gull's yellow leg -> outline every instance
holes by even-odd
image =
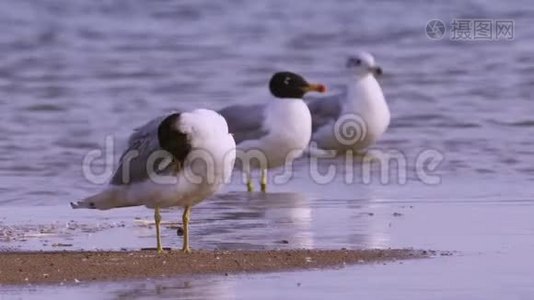
[[[191,253],[191,250],[189,244],[189,223],[190,219],[191,207],[187,205],[184,209],[183,217],[182,217],[184,233],[183,236],[183,246],[182,251],[185,253]]]
[[[267,188],[267,169],[262,169],[261,172],[261,180],[260,184],[261,188],[261,191],[265,193]]]
[[[254,190],[253,182],[252,181],[252,177],[250,172],[247,172],[246,177],[247,175],[247,184],[246,182],[247,187],[247,191],[249,192],[253,192]]]
[[[156,228],[157,242],[157,251],[159,254],[164,252],[163,251],[161,240],[160,227],[161,218],[159,206],[156,206],[154,216]]]

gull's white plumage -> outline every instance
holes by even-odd
[[[319,119],[328,120],[316,128],[311,140],[316,143],[316,146],[322,149],[343,151],[347,150],[360,151],[374,144],[386,130],[390,122],[390,112],[381,88],[372,71],[379,69],[376,65],[374,59],[369,53],[361,52],[354,59],[361,62],[358,66],[349,66],[349,72],[346,95],[342,95],[338,101],[329,101],[322,104],[318,101],[328,101],[319,99],[309,104],[315,123],[319,123]],[[357,131],[353,139],[343,137],[342,129],[350,130],[350,126]],[[330,107],[336,105],[338,107]]]
[[[277,72],[271,78],[269,85],[270,92],[275,98],[265,105],[242,106],[236,105],[225,108],[219,112],[226,118],[231,131],[236,135],[238,143],[238,158],[241,163],[242,168],[247,177],[247,189],[252,192],[251,169],[261,169],[261,190],[265,192],[267,183],[267,170],[289,163],[296,158],[302,155],[310,141],[312,129],[312,121],[309,109],[302,98],[307,93],[313,91],[322,93],[326,91],[326,86],[319,84],[311,84],[298,74],[290,72]]]
[[[286,161],[300,156],[306,148],[311,139],[311,115],[309,109],[302,99],[289,99],[274,99],[269,102],[265,108],[262,129],[267,134],[257,139],[252,139],[244,141],[238,145],[238,149],[246,153],[251,150],[260,150],[267,160],[267,168],[274,168],[283,165]],[[256,160],[250,160],[251,168],[260,168]]]
[[[179,120],[174,126],[188,136],[192,150],[180,171],[173,174],[172,167],[166,167],[168,171],[150,175],[146,171],[147,159],[155,151],[161,150],[158,143],[157,131],[160,123],[165,117],[154,119],[135,131],[129,139],[129,147],[122,156],[120,165],[111,183],[103,192],[73,204],[73,208],[85,208],[108,209],[119,207],[144,205],[149,208],[179,206],[192,206],[216,192],[220,186],[230,178],[235,158],[235,143],[233,137],[228,133],[228,129],[225,119],[214,111],[203,109],[199,109],[181,114]],[[131,161],[129,168],[129,177],[133,179],[128,182],[121,182],[123,177],[120,173],[124,170],[125,158],[127,153],[136,153],[132,151],[137,151],[139,159]],[[204,160],[208,163],[208,167],[200,160]],[[192,159],[201,157],[204,159]]]
[[[143,205],[154,209],[158,253],[163,252],[160,228],[161,219],[160,208],[175,206],[180,206],[184,208],[182,220],[184,230],[182,251],[187,253],[191,252],[189,244],[189,221],[192,207],[217,191],[219,187],[230,179],[236,156],[236,145],[224,118],[212,110],[198,109],[191,112],[175,113],[155,119],[135,131],[129,139],[129,146],[120,159],[120,164],[107,189],[96,195],[70,205],[75,208],[109,209],[119,207]]]

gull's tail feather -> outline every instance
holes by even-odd
[[[113,188],[109,188],[100,193],[95,195],[76,202],[71,202],[70,204],[73,209],[77,209],[81,208],[105,210],[120,207],[136,206],[140,204],[136,204],[128,203],[122,200],[117,190]]]

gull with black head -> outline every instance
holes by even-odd
[[[177,206],[185,208],[182,219],[184,230],[182,251],[187,253],[191,251],[189,243],[189,222],[192,207],[213,194],[230,178],[236,155],[236,145],[224,118],[215,111],[204,109],[197,109],[192,111],[172,113],[155,119],[136,129],[129,139],[128,148],[121,156],[118,167],[112,178],[109,186],[100,193],[75,203],[71,203],[72,209],[84,208],[104,210],[115,208],[143,205],[154,210],[154,218],[156,227],[157,249],[158,253],[163,252],[160,229],[161,216],[160,209]]]
[[[253,188],[251,173],[253,169],[261,169],[261,191],[265,192],[267,184],[267,169],[275,168],[283,165],[302,155],[310,141],[312,130],[312,122],[310,112],[302,97],[309,92],[317,92],[324,93],[326,89],[325,85],[308,83],[301,75],[287,71],[275,73],[271,78],[269,84],[269,89],[274,98],[265,105],[253,105],[246,106],[236,105],[225,108],[219,112],[227,119],[230,130],[234,135],[238,144],[238,158],[247,177],[247,190],[252,192]]]

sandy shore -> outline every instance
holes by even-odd
[[[419,251],[398,249],[376,250],[343,250],[287,250],[265,251],[195,251],[191,254],[184,254],[178,251],[173,251],[160,255],[150,250],[139,251],[107,252],[6,252],[0,253],[0,284],[50,283],[128,279],[151,277],[160,277],[189,274],[229,274],[241,272],[268,272],[289,270],[336,267],[351,264],[392,261],[401,259],[422,258],[429,254],[425,251]]]

